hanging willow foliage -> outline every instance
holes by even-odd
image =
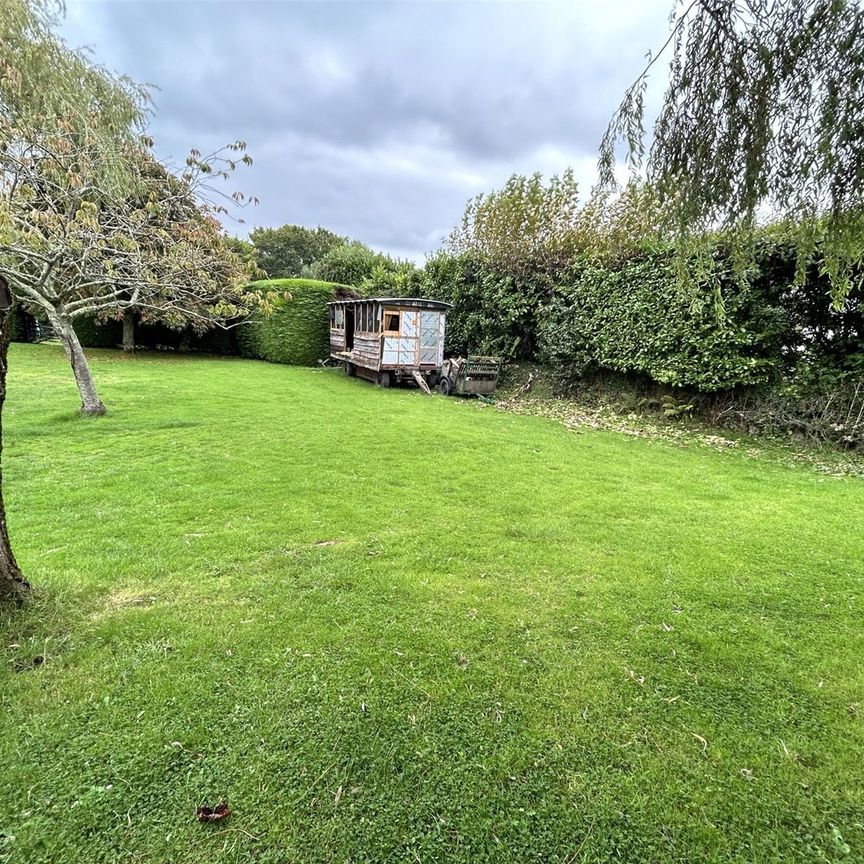
[[[601,192],[615,189],[616,149],[622,141],[631,173],[644,173],[660,199],[668,231],[690,252],[709,231],[726,230],[744,260],[757,223],[769,220],[786,220],[798,241],[800,274],[815,260],[829,278],[835,301],[839,306],[860,274],[864,248],[864,14],[858,3],[845,0],[694,0],[688,3],[678,0],[672,13],[670,37],[626,93],[601,142],[599,164]],[[645,92],[651,68],[666,51],[671,51],[670,79],[645,159]]]

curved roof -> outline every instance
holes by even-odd
[[[328,305],[344,305],[361,303],[366,302],[375,302],[387,305],[444,310],[451,308],[452,304],[442,301],[430,299],[411,297],[406,298],[392,297],[371,297],[369,298],[363,298],[331,301]]]

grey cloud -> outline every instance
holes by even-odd
[[[458,217],[467,197],[501,182],[513,171],[562,170],[572,162],[587,166],[620,95],[639,68],[645,50],[658,44],[665,31],[668,0],[618,2],[613,10],[594,4],[515,4],[209,3],[85,2],[72,3],[65,29],[71,42],[92,44],[97,58],[112,67],[159,86],[153,130],[161,153],[180,159],[190,146],[215,146],[242,136],[257,162],[242,181],[263,203],[250,222],[320,224],[415,259],[432,248]]]

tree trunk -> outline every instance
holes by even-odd
[[[0,606],[23,602],[29,590],[29,585],[23,577],[17,563],[9,541],[2,492],[2,466],[0,466]],[[9,338],[8,327],[8,316],[6,311],[0,311],[0,453],[2,453],[2,411],[6,393],[7,350]]]
[[[124,352],[133,353],[135,350],[135,323],[134,312],[129,309],[124,311],[122,322],[122,348]]]
[[[72,323],[71,319],[61,313],[57,313],[49,317],[63,345],[71,366],[82,401],[81,410],[85,415],[95,416],[106,414],[106,409],[98,395],[88,363]]]

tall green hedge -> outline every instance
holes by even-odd
[[[447,312],[445,335],[445,350],[449,353],[473,353],[499,355],[511,360],[534,359],[537,351],[538,317],[542,306],[551,295],[558,275],[527,264],[517,272],[508,272],[471,253],[456,255],[440,253],[430,259],[415,280],[418,295],[451,303],[453,308]]]
[[[678,282],[672,253],[649,253],[612,268],[587,259],[577,261],[542,313],[539,334],[542,358],[563,378],[576,379],[594,369],[646,375],[659,383],[709,392],[766,383],[779,376],[781,361],[780,346],[785,329],[784,310],[774,303],[755,279],[740,284],[730,276],[721,280],[719,309],[713,287],[685,289]]]
[[[447,317],[446,350],[453,352],[495,353],[514,360],[541,360],[549,364],[563,383],[574,383],[585,375],[606,370],[648,377],[656,382],[708,393],[790,380],[805,365],[839,373],[864,366],[864,288],[856,286],[842,311],[832,308],[826,278],[814,266],[802,283],[796,279],[796,250],[789,242],[765,236],[757,245],[755,265],[745,279],[734,278],[728,250],[718,243],[714,251],[720,303],[714,285],[682,287],[672,250],[635,250],[629,258],[610,260],[587,256],[545,267],[522,261],[510,269],[471,253],[452,255],[442,253],[430,259],[419,278],[419,293],[454,304]]]
[[[314,365],[329,355],[329,331],[327,303],[333,299],[336,291],[343,287],[333,283],[302,279],[262,280],[252,284],[251,288],[288,293],[290,299],[279,299],[270,315],[255,314],[250,321],[241,324],[238,330],[238,342],[242,356],[274,362],[295,365]]]

